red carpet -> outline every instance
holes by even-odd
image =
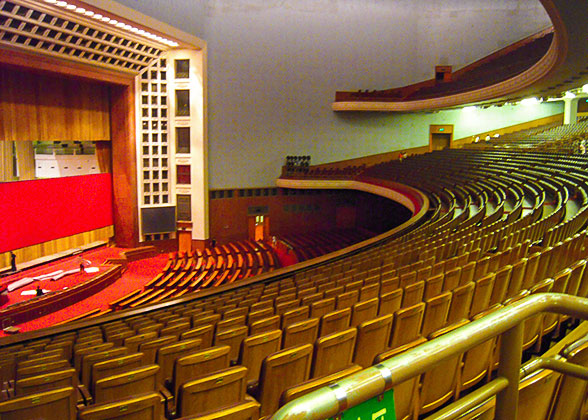
[[[276,245],[277,246],[273,246],[274,249],[282,267],[286,267],[295,264],[299,262],[294,252],[281,242],[279,240]]]
[[[22,332],[30,331],[52,326],[55,324],[97,308],[104,310],[108,308],[108,303],[127,294],[136,289],[141,289],[143,285],[161,271],[168,259],[167,254],[162,254],[152,258],[129,263],[127,269],[119,280],[106,288],[100,293],[79,302],[67,308],[18,326]],[[31,297],[19,295],[22,290],[34,290],[38,283],[43,289],[54,290],[75,284],[90,278],[91,274],[75,274],[54,282],[47,280],[34,283],[9,293],[10,304]],[[74,268],[77,262],[76,257],[70,257],[11,276],[10,282],[20,278],[34,276],[62,269],[68,270]],[[92,267],[102,263],[106,258],[119,256],[119,252],[125,249],[103,247],[96,250],[85,252],[84,257],[92,262]],[[4,334],[0,330],[0,336]]]

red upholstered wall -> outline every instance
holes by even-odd
[[[112,182],[110,173],[60,178],[4,183],[0,183],[0,253],[108,226],[113,224]]]

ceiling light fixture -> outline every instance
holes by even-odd
[[[135,27],[133,26],[94,12],[75,5],[62,0],[43,0],[47,3],[56,5],[56,6],[68,9],[100,21],[116,26],[116,27],[127,31],[159,42],[172,47],[176,47],[180,44],[176,42]]]

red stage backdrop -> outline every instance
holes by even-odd
[[[0,253],[108,226],[113,224],[112,189],[111,174],[90,175],[17,182],[0,183]]]

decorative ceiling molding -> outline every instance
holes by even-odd
[[[77,0],[0,0],[0,47],[47,55],[71,61],[88,64],[133,75],[139,74],[166,51],[176,47],[200,49],[201,48],[135,23],[129,19],[81,2]]]

